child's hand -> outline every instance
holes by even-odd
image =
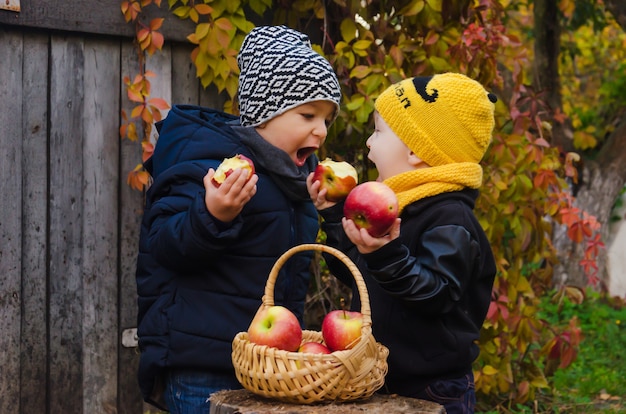
[[[213,217],[223,222],[228,223],[234,220],[241,211],[245,205],[256,193],[257,189],[256,184],[258,180],[258,176],[254,174],[247,180],[248,172],[241,169],[234,170],[224,181],[218,188],[211,181],[215,172],[214,168],[210,168],[203,180],[206,193],[205,198],[205,204],[207,209]]]
[[[397,218],[387,235],[377,238],[370,235],[365,228],[358,228],[355,224],[353,220],[344,217],[342,220],[344,230],[349,239],[355,244],[360,253],[365,254],[373,252],[377,250],[391,241],[399,237],[400,229],[401,219]]]
[[[314,173],[313,172],[308,175],[306,182],[309,194],[317,210],[322,210],[333,206],[337,203],[326,200],[326,196],[327,190],[325,189],[320,190],[321,181],[313,181],[313,177]]]

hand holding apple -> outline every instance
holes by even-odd
[[[248,337],[249,341],[260,345],[265,345],[287,351],[296,352],[302,343],[302,330],[299,322],[296,316],[288,309],[279,305],[272,306],[261,308],[254,317],[248,329]]]
[[[343,200],[358,183],[358,177],[356,169],[350,164],[344,161],[334,161],[328,158],[319,163],[314,171],[313,177],[313,181],[320,181],[320,191],[326,188],[326,200],[333,202],[337,202]]]
[[[229,158],[225,158],[215,171],[212,180],[213,184],[218,188],[232,172],[237,169],[243,169],[248,171],[248,175],[247,178],[250,179],[255,172],[254,162],[249,158],[241,154],[238,154]]]
[[[322,324],[322,336],[327,347],[332,351],[344,350],[352,348],[357,342],[361,335],[361,331],[363,322],[363,317],[361,313],[355,311],[335,310],[328,313],[324,318]]]
[[[355,225],[359,228],[364,228],[373,237],[381,237],[388,233],[398,216],[398,200],[393,190],[383,183],[374,181],[370,181],[357,185],[348,195],[344,204],[344,216],[354,221]]]

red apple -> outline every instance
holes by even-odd
[[[255,172],[255,168],[252,160],[242,154],[238,154],[229,158],[225,158],[216,170],[213,176],[212,181],[215,186],[219,187],[232,172],[237,169],[244,169],[248,171],[248,180]]]
[[[324,318],[322,324],[322,335],[327,347],[332,351],[344,350],[352,348],[357,342],[361,335],[361,331],[363,320],[362,314],[355,311],[335,310],[328,313]]]
[[[354,221],[355,225],[359,228],[365,228],[370,235],[374,237],[381,237],[388,233],[389,230],[398,216],[398,201],[394,192],[385,183],[374,181],[370,181],[357,185],[348,195],[344,204],[344,216]]]
[[[327,189],[326,199],[333,202],[337,202],[343,200],[358,183],[358,177],[356,169],[350,163],[343,161],[334,161],[328,158],[318,164],[314,172],[313,181],[320,181],[320,190]]]
[[[310,353],[319,354],[330,354],[331,352],[328,347],[321,343],[317,342],[305,342],[298,348],[298,352]]]
[[[248,329],[248,339],[255,344],[265,345],[283,350],[294,352],[298,350],[302,341],[302,329],[296,316],[288,309],[282,306],[276,305],[260,309],[253,319]]]

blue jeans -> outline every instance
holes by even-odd
[[[170,370],[166,376],[165,391],[165,400],[170,412],[176,414],[208,414],[210,411],[210,395],[215,392],[228,389],[238,389],[242,388],[241,384],[232,376],[216,375],[202,371],[190,370]]]
[[[442,380],[431,383],[428,387],[416,396],[418,398],[435,402],[444,406],[447,414],[473,414],[475,409],[476,401],[475,387],[473,373],[470,372],[463,377],[455,379]]]

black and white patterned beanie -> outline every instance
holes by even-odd
[[[254,28],[245,38],[237,58],[240,71],[238,97],[241,122],[241,126],[257,126],[297,106],[308,102],[322,100],[333,102],[336,106],[335,117],[338,113],[341,97],[340,86],[334,70],[325,58],[312,49],[308,36],[285,26],[264,26]]]

